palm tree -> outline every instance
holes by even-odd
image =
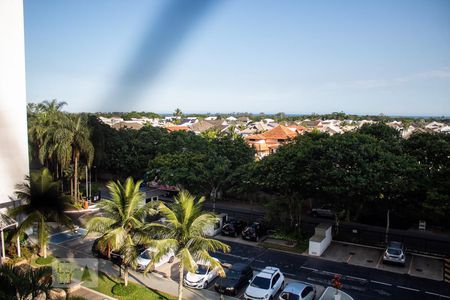
[[[123,258],[121,263],[124,267],[124,285],[128,286],[128,267],[136,267],[136,259],[139,254],[137,247],[144,237],[142,229],[144,226],[144,220],[146,216],[156,213],[153,207],[155,204],[151,202],[145,203],[146,196],[144,192],[139,191],[142,180],[135,183],[131,177],[126,179],[125,184],[110,182],[107,186],[112,199],[102,201],[98,204],[104,215],[92,218],[87,224],[88,234],[93,233],[100,233],[101,235],[98,244],[103,250],[107,250],[108,254],[114,250],[119,252]]]
[[[47,253],[48,229],[45,222],[56,222],[63,225],[71,225],[71,219],[66,215],[65,211],[71,207],[71,202],[70,198],[61,193],[59,187],[59,183],[53,179],[48,169],[44,168],[40,171],[32,172],[30,176],[25,178],[25,182],[16,186],[16,194],[18,199],[23,201],[21,205],[9,210],[9,214],[13,217],[25,216],[25,218],[20,224],[15,232],[14,236],[20,235],[37,223],[38,233],[38,240],[40,251],[42,256],[47,257]]]
[[[177,117],[181,117],[183,115],[182,111],[178,108],[176,108],[173,114],[173,115]]]
[[[43,147],[50,149],[50,153],[55,153],[56,157],[63,168],[68,168],[70,164],[73,160],[74,166],[73,187],[75,200],[79,200],[78,185],[78,167],[80,159],[83,155],[86,161],[86,165],[91,166],[94,155],[94,148],[90,140],[90,131],[86,119],[81,117],[63,115],[64,117],[59,120],[57,126],[48,131]]]
[[[201,207],[206,198],[202,197],[195,203],[195,198],[186,191],[181,191],[177,197],[175,197],[175,202],[169,207],[161,203],[158,210],[167,218],[166,224],[147,224],[146,230],[156,229],[160,234],[164,234],[165,239],[159,240],[153,240],[152,245],[159,250],[155,252],[152,262],[156,262],[164,255],[172,249],[179,260],[179,278],[178,299],[181,300],[182,298],[184,271],[194,272],[198,267],[196,262],[200,261],[209,262],[212,268],[219,268],[219,274],[224,275],[223,267],[209,254],[210,251],[214,252],[220,250],[226,252],[230,250],[229,246],[219,241],[205,237],[205,230],[208,226],[212,226],[218,219],[214,214],[202,212]],[[154,265],[149,264],[144,272],[150,271]]]
[[[15,299],[19,300],[32,299],[37,299],[38,296],[43,293],[47,295],[53,288],[52,285],[52,271],[51,267],[41,267],[35,269],[27,265],[17,266],[13,266],[9,264],[2,264],[0,267],[0,299]]]

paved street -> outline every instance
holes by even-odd
[[[342,280],[344,287],[343,289],[356,299],[450,299],[450,285],[443,282],[420,278],[413,277],[408,275],[392,273],[386,271],[329,261],[320,258],[316,258],[293,254],[241,244],[233,242],[226,242],[233,248],[230,254],[216,254],[217,257],[225,262],[231,263],[243,260],[248,260],[252,261],[251,266],[256,270],[261,269],[268,265],[279,267],[287,277],[298,280],[323,285],[330,285],[330,281],[335,274],[339,274],[343,275]]]
[[[232,250],[229,254],[218,253],[214,255],[223,262],[230,263],[241,261],[249,261],[256,272],[268,265],[279,267],[288,279],[304,281],[321,286],[330,285],[330,281],[335,274],[342,274],[343,289],[356,299],[450,299],[450,285],[443,282],[422,278],[413,277],[406,274],[399,274],[376,269],[353,265],[343,262],[337,262],[262,248],[250,243],[245,244],[227,241]],[[60,257],[69,256],[84,257],[89,256],[92,241],[77,239],[52,248]],[[177,268],[176,264],[162,266],[161,270],[173,280],[177,280]],[[214,283],[210,283],[211,290]]]

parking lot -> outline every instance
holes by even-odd
[[[168,263],[161,266],[156,270],[154,272],[164,277],[170,278],[175,281],[178,281],[179,277],[177,260],[172,263]],[[315,287],[316,291],[316,299],[318,299],[325,289],[322,285],[310,284]],[[246,288],[248,285],[247,283],[239,292],[234,298],[242,299]],[[218,277],[211,282],[209,284],[207,289],[215,292],[214,285],[218,278]],[[285,283],[287,284],[291,282],[297,282],[294,280],[289,278],[285,278]],[[254,277],[260,270],[254,270]],[[275,298],[276,299],[281,291],[280,291]],[[226,261],[222,261],[222,263],[227,263]],[[219,300],[219,294],[217,293]]]
[[[437,280],[443,280],[443,261],[440,259],[407,253],[405,266],[392,264],[383,263],[383,255],[384,249],[363,246],[337,242],[332,242],[331,244],[321,257],[325,259],[338,262],[343,262],[355,265],[373,268],[403,274]]]

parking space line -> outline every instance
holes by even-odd
[[[372,280],[371,281],[371,282],[387,286],[392,286],[392,284],[378,281]]]
[[[409,276],[410,275],[412,268],[413,264],[414,256],[412,256],[409,267],[408,272]]]
[[[444,298],[450,299],[450,296],[448,296],[432,292],[426,291],[425,292],[425,293],[431,295]]]
[[[379,269],[380,263],[382,262],[383,254],[384,253],[382,253],[377,263],[376,268],[377,269]]]
[[[409,290],[417,292],[421,291],[420,290],[412,288],[402,286],[398,285],[396,286],[399,288]]]
[[[353,255],[349,255],[349,256],[346,261],[348,264],[351,259]]]

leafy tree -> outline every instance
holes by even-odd
[[[162,234],[165,238],[160,240],[154,240],[153,244],[158,250],[153,256],[152,263],[147,266],[145,273],[152,269],[154,262],[159,261],[162,256],[166,255],[172,249],[179,260],[179,277],[178,300],[182,299],[184,271],[195,272],[198,267],[197,263],[200,261],[209,263],[212,268],[218,268],[221,275],[224,275],[224,271],[220,263],[213,258],[209,253],[220,250],[225,252],[229,252],[229,246],[219,241],[205,237],[205,230],[208,226],[212,226],[217,221],[217,217],[210,213],[204,213],[201,208],[205,198],[203,197],[196,202],[194,197],[186,191],[181,191],[175,199],[174,203],[168,206],[163,203],[160,204],[159,209],[161,213],[167,220],[165,224],[149,224],[146,229],[149,230],[156,230]]]
[[[54,181],[48,169],[45,168],[40,171],[32,172],[30,176],[26,178],[25,182],[16,186],[16,194],[18,199],[23,202],[20,206],[10,209],[9,213],[12,217],[25,216],[25,218],[19,225],[15,235],[23,233],[37,222],[38,234],[38,239],[41,255],[47,258],[47,253],[48,229],[45,222],[56,222],[63,225],[71,225],[71,219],[66,215],[65,211],[72,207],[70,198],[61,193],[58,182]]]
[[[241,138],[237,139],[232,139],[228,136],[224,136],[219,138],[204,140],[200,140],[201,147],[198,147],[199,151],[190,151],[184,147],[181,152],[174,152],[161,155],[156,157],[150,164],[150,172],[160,180],[168,184],[175,185],[181,185],[183,188],[190,189],[196,193],[207,193],[213,201],[214,206],[216,199],[221,197],[221,194],[227,183],[229,183],[228,179],[239,167],[252,161],[254,156],[253,151]]]
[[[403,142],[404,148],[406,153],[416,159],[419,164],[423,167],[424,175],[420,180],[421,186],[424,194],[424,200],[422,206],[425,212],[421,217],[437,224],[441,224],[450,225],[448,218],[450,214],[450,136],[445,134],[436,134],[421,133],[414,134],[407,140]]]
[[[122,264],[124,268],[124,285],[128,286],[128,271],[129,267],[136,267],[136,260],[139,254],[137,247],[144,236],[143,228],[145,223],[145,217],[155,213],[152,202],[145,203],[145,194],[139,190],[142,181],[137,181],[136,184],[130,176],[125,182],[125,184],[110,182],[107,187],[111,196],[111,200],[103,200],[98,204],[104,215],[95,217],[89,220],[87,224],[88,234],[93,233],[101,233],[98,245],[109,253],[114,250],[119,252],[122,256]]]

